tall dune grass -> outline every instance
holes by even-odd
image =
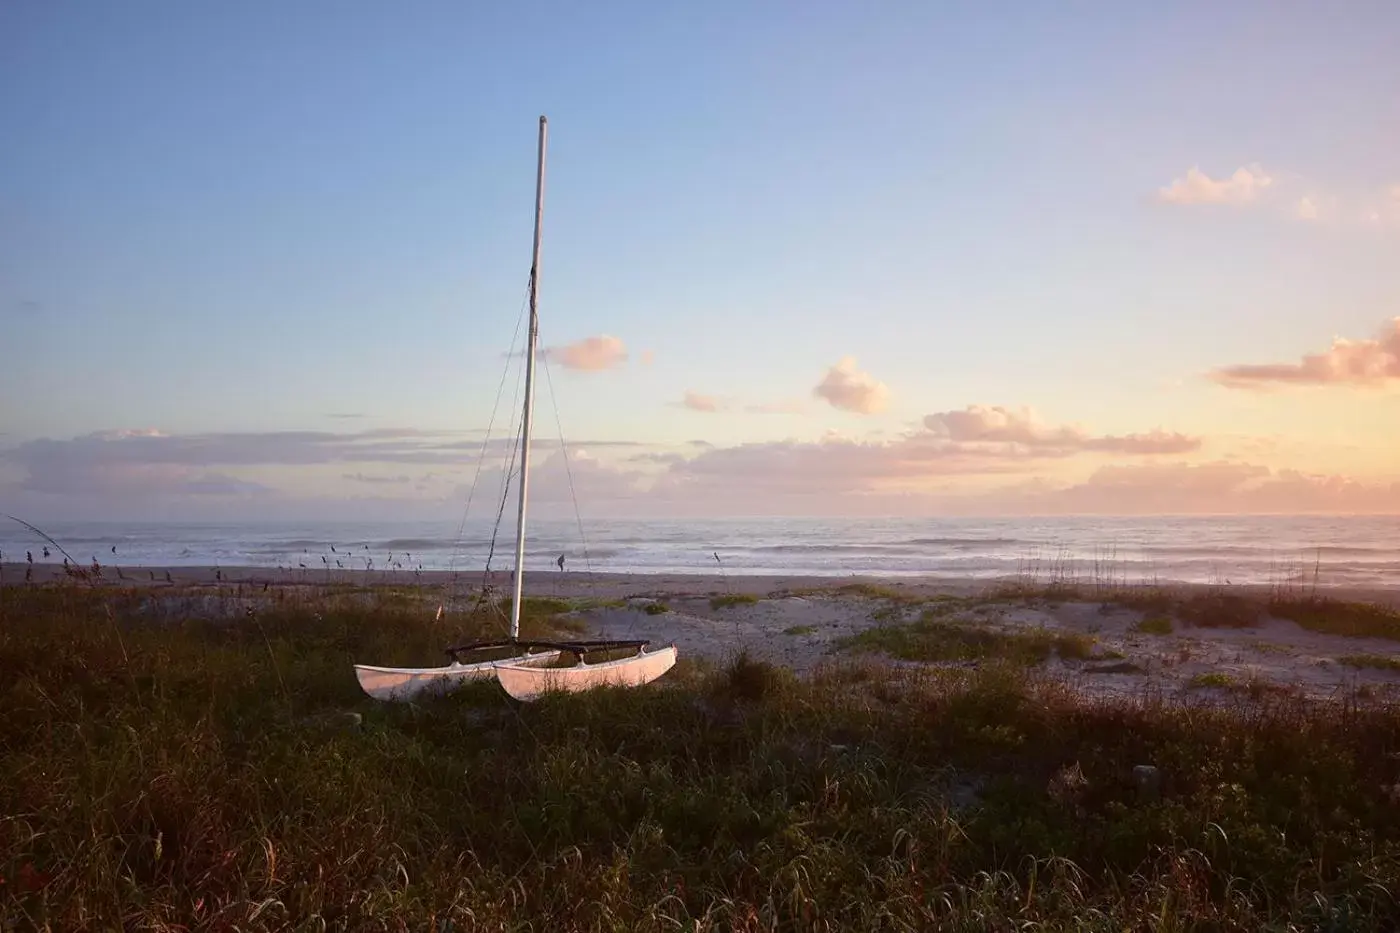
[[[1006,665],[937,673],[861,664],[832,667],[808,681],[744,657],[710,673],[686,664],[655,685],[512,706],[490,682],[416,706],[376,705],[359,694],[350,663],[436,663],[443,645],[474,633],[451,611],[441,620],[413,591],[213,594],[213,602],[162,603],[140,590],[41,587],[0,589],[0,927],[21,929],[976,930],[1394,929],[1400,921],[1400,711],[1384,706],[1241,697],[1231,708],[1092,701]],[[1133,782],[1135,765],[1160,767],[1161,786],[1147,795]],[[541,605],[529,625],[548,632],[557,606]]]

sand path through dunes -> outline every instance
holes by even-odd
[[[676,644],[682,657],[698,657],[720,662],[745,649],[750,655],[806,673],[825,660],[835,641],[870,626],[869,609],[855,601],[821,597],[788,596],[727,605],[712,605],[710,598],[682,596],[661,600],[631,600],[627,608],[600,608],[583,610],[575,614],[589,624],[591,632],[606,638],[651,638],[655,644]],[[668,611],[649,615],[644,607],[651,604],[665,605]]]

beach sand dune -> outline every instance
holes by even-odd
[[[656,644],[677,644],[683,659],[719,664],[742,652],[806,675],[822,666],[862,661],[939,666],[987,663],[1025,647],[1024,638],[1064,638],[1033,666],[1090,693],[1118,696],[1165,694],[1220,699],[1248,690],[1320,697],[1360,688],[1388,697],[1400,687],[1400,589],[1361,591],[1323,588],[1281,594],[1266,587],[1077,588],[1039,589],[1009,581],[772,576],[584,574],[527,573],[527,594],[570,601],[571,615],[591,637],[651,639]],[[475,601],[483,583],[497,596],[509,594],[510,574],[465,574],[190,567],[104,568],[100,577],[79,579],[50,564],[34,566],[29,583],[141,588],[164,616],[240,614],[280,596],[314,598],[329,593],[414,595],[430,613],[440,604],[453,613]],[[1252,606],[1248,620],[1193,620],[1188,609],[1202,598]],[[940,639],[966,640],[966,632],[987,633],[976,650],[940,644]],[[1357,615],[1348,607],[1367,606],[1363,626],[1330,622],[1339,613]],[[25,585],[25,564],[3,567],[4,585]],[[897,634],[907,649],[891,651],[889,638],[857,637],[872,632]],[[1291,621],[1285,608],[1302,605],[1313,609]]]

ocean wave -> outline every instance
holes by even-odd
[[[597,559],[606,559],[615,558],[621,556],[623,552],[621,549],[613,548],[588,548],[586,555],[581,551],[576,554],[566,554],[567,559],[575,561],[582,561],[585,557],[590,560]]]
[[[425,551],[452,547],[454,543],[444,539],[422,538],[397,538],[372,544],[371,550],[410,551]],[[473,546],[471,542],[459,542],[460,547],[469,547]]]
[[[882,542],[830,544],[788,544],[759,546],[743,549],[757,553],[865,554],[902,555],[916,556],[928,554],[930,548],[946,548],[958,550],[1004,550],[1013,545],[1031,543],[1013,538],[940,537],[936,538],[915,538],[889,542]]]
[[[115,544],[119,546],[125,543],[133,543],[140,540],[127,535],[115,535],[88,537],[73,537],[57,535],[53,535],[54,540],[67,547],[77,547],[81,545],[97,545],[110,546]],[[32,536],[34,540],[40,540],[38,536],[34,536],[30,533],[25,532],[18,536],[27,539]]]
[[[986,538],[964,537],[934,537],[932,538],[914,538],[900,543],[907,545],[923,547],[930,546],[969,547],[1003,547],[1020,544],[1031,544],[1035,543],[1015,538],[996,537]]]
[[[1385,548],[1375,547],[1365,547],[1334,545],[1323,545],[1301,548],[1300,553],[1304,556],[1315,555],[1319,552],[1323,555],[1348,556],[1365,556],[1375,554],[1383,554],[1400,555],[1400,548],[1390,547]]]
[[[1275,560],[1305,560],[1313,558],[1319,554],[1329,556],[1351,556],[1362,557],[1374,555],[1400,554],[1400,549],[1377,547],[1333,545],[1280,547],[1275,546],[1217,545],[1198,545],[1188,546],[1166,545],[1143,545],[1136,547],[1123,547],[1121,551],[1150,555],[1197,557],[1248,557],[1271,558]]]
[[[857,555],[864,554],[895,555],[900,554],[917,555],[919,552],[905,546],[896,544],[795,544],[758,546],[746,548],[721,548],[721,550],[738,551],[745,551],[753,553],[792,554],[848,554]]]

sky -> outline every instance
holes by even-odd
[[[250,2],[217,6],[157,1],[69,4],[13,0],[0,6],[0,508],[30,518],[200,519],[456,517],[475,488],[499,490],[519,415],[519,331],[529,272],[538,116],[550,129],[539,299],[541,356],[531,502],[603,516],[1400,512],[1400,55],[1400,7],[1390,3],[759,4]]]

